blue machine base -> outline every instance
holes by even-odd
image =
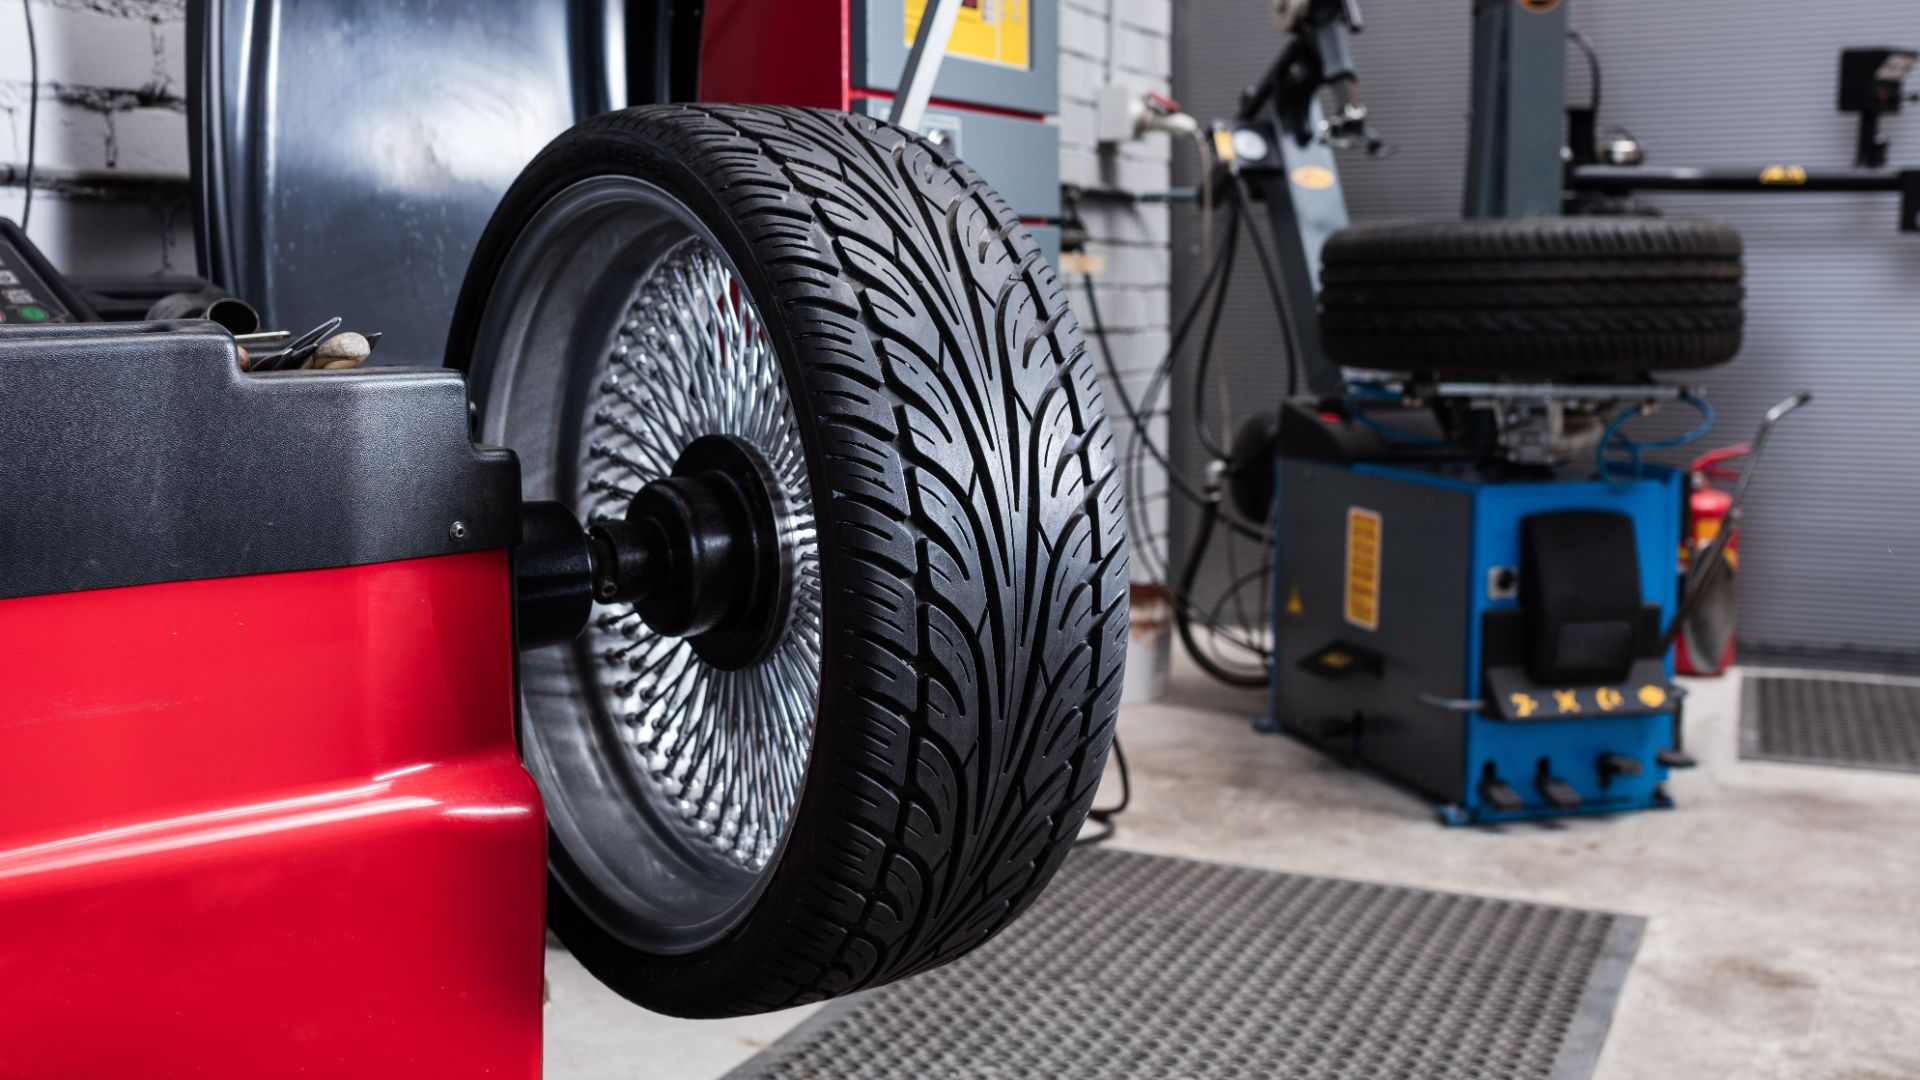
[[[1367,766],[1428,796],[1447,825],[1493,823],[1671,807],[1661,753],[1675,745],[1677,703],[1661,713],[1632,705],[1643,687],[1631,681],[1606,688],[1609,708],[1597,706],[1594,686],[1561,703],[1552,686],[1525,687],[1538,704],[1538,715],[1504,720],[1491,709],[1469,712],[1446,709],[1430,699],[1480,700],[1489,691],[1483,676],[1483,629],[1488,613],[1519,608],[1517,589],[1494,587],[1521,567],[1522,522],[1531,516],[1566,511],[1609,511],[1632,519],[1642,599],[1669,616],[1675,606],[1684,476],[1653,466],[1632,481],[1611,483],[1574,474],[1542,479],[1491,478],[1459,465],[1295,463],[1282,458],[1276,471],[1278,508],[1274,558],[1276,651],[1271,711],[1255,728],[1286,731],[1340,759]],[[1370,627],[1341,614],[1341,585],[1352,572],[1346,521],[1357,510],[1377,519],[1378,607]],[[1323,680],[1302,669],[1302,661],[1332,642],[1379,654],[1383,673],[1376,679]],[[1486,777],[1495,776],[1521,797],[1521,809],[1497,811],[1481,792]],[[1545,777],[1578,794],[1579,806],[1555,806],[1545,796]],[[1600,759],[1633,759],[1639,773],[1628,777],[1600,769]],[[1336,720],[1352,716],[1350,734]],[[1648,686],[1646,704],[1660,704]],[[1659,668],[1670,679],[1670,657]]]

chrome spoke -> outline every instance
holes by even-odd
[[[621,723],[634,760],[686,826],[735,864],[757,872],[776,851],[799,794],[812,739],[820,676],[821,637],[819,563],[811,492],[791,396],[757,311],[723,260],[701,239],[691,237],[660,259],[633,292],[587,417],[579,504],[589,519],[620,518],[633,491],[668,472],[692,440],[706,435],[734,435],[757,449],[782,490],[777,530],[793,566],[791,615],[769,656],[737,671],[707,665],[686,640],[659,636],[625,609],[604,611],[589,630],[588,650],[611,711]]]

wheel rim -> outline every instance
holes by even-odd
[[[821,587],[808,458],[780,359],[738,272],[708,228],[682,203],[654,185],[621,176],[580,181],[550,200],[519,235],[490,295],[471,368],[488,438],[520,451],[527,498],[560,497],[590,521],[620,519],[642,486],[670,475],[722,439],[733,459],[752,462],[779,547],[778,592],[758,633],[744,644],[656,633],[629,604],[598,608],[587,633],[572,646],[530,653],[522,659],[522,750],[542,789],[558,844],[552,864],[562,886],[607,929],[638,947],[671,954],[697,950],[725,933],[757,898],[784,844],[809,761],[820,679]]]
[[[684,821],[723,854],[751,870],[761,870],[772,856],[796,799],[810,741],[819,677],[818,555],[804,454],[783,377],[757,312],[718,253],[699,237],[690,237],[659,261],[637,289],[608,357],[608,368],[586,422],[579,502],[589,520],[617,520],[644,483],[669,475],[696,439],[724,434],[758,450],[775,489],[775,520],[786,569],[780,626],[764,655],[730,670],[701,655],[691,639],[654,633],[629,604],[599,614],[587,635],[587,650],[599,662],[601,688],[630,730],[636,752]]]

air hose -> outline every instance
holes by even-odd
[[[1189,547],[1189,554],[1181,574],[1173,604],[1176,627],[1183,645],[1198,666],[1216,680],[1232,686],[1257,689],[1267,687],[1269,680],[1267,673],[1252,674],[1232,671],[1220,665],[1200,648],[1193,635],[1187,597],[1192,596],[1202,557],[1207,550],[1220,513],[1220,493],[1217,486],[1210,486],[1208,499],[1202,506],[1198,529]]]

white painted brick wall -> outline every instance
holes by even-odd
[[[75,275],[135,277],[191,274],[194,270],[190,215],[183,192],[187,177],[185,0],[25,0],[31,6],[40,61],[39,117],[35,156],[44,184],[35,192],[30,230],[33,238],[62,270]],[[25,191],[19,180],[27,159],[31,67],[21,0],[0,0],[0,158],[10,179],[0,187],[0,216],[18,220]],[[173,182],[172,189],[99,184],[94,178],[102,174],[134,174]]]
[[[1134,91],[1171,94],[1173,0],[1061,0],[1061,172],[1063,183],[1141,193],[1165,191],[1170,185],[1172,154],[1191,152],[1160,135],[1103,150],[1096,141],[1096,96],[1109,79]],[[1088,253],[1105,259],[1105,269],[1093,285],[1123,383],[1137,402],[1169,345],[1170,222],[1167,206],[1083,200],[1080,210],[1090,233]],[[1165,544],[1167,487],[1164,471],[1150,462],[1141,478],[1129,480],[1129,496],[1143,507],[1161,543]],[[1107,405],[1122,452],[1133,430],[1110,386]],[[1086,279],[1077,275],[1069,281],[1076,310],[1091,336]],[[1163,446],[1168,434],[1165,396],[1147,423],[1147,435]],[[1144,577],[1142,561],[1135,559],[1135,577]]]

